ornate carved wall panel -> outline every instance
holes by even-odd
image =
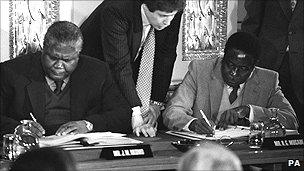
[[[10,59],[14,58],[21,54],[25,54],[30,52],[34,52],[41,49],[42,47],[44,35],[48,27],[55,21],[59,20],[59,0],[9,0],[9,45]]]
[[[182,29],[183,37],[182,44],[183,60],[188,61],[188,60],[212,58],[217,57],[223,55],[223,51],[226,40],[227,34],[227,10],[228,0],[186,0],[186,7],[184,11],[184,15]]]

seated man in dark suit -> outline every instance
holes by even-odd
[[[257,39],[248,33],[239,32],[230,36],[225,46],[223,58],[209,59],[211,60],[192,61],[189,66],[189,70],[181,84],[175,92],[169,102],[163,114],[164,124],[170,129],[192,131],[199,133],[212,133],[214,124],[225,129],[227,125],[242,124],[249,125],[249,121],[269,121],[270,117],[277,116],[279,121],[287,128],[292,129],[298,129],[298,124],[295,112],[281,91],[278,85],[278,73],[273,71],[254,66],[260,55],[260,45]]]
[[[52,24],[48,29],[44,39],[43,48],[42,52],[27,54],[5,62],[1,64],[1,92],[0,96],[1,112],[1,124],[0,133],[3,134],[14,132],[14,128],[19,125],[21,120],[29,120],[31,112],[36,118],[36,122],[32,121],[30,125],[30,131],[39,137],[45,133],[49,135],[54,133],[58,135],[67,134],[85,133],[91,131],[132,132],[131,121],[132,110],[119,92],[112,79],[108,65],[96,59],[79,54],[82,48],[83,40],[82,34],[79,28],[73,23],[66,21],[60,21]]]

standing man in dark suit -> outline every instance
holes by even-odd
[[[244,31],[253,33],[260,38],[262,46],[261,58],[258,64],[258,66],[269,68],[279,72],[279,79],[282,90],[285,96],[289,101],[295,110],[300,122],[300,126],[299,131],[303,133],[304,126],[303,119],[304,121],[303,100],[303,73],[304,75],[303,66],[304,58],[303,50],[304,46],[303,42],[304,38],[303,33],[304,30],[303,25],[303,0],[245,0],[245,8],[247,12],[247,15],[240,28]]]
[[[84,22],[81,26],[85,41],[84,47],[82,53],[89,55],[108,62],[113,75],[122,93],[133,109],[132,124],[134,133],[139,136],[140,132],[147,136],[155,136],[156,128],[156,121],[160,113],[160,108],[162,107],[171,79],[174,64],[176,57],[176,49],[182,12],[185,5],[184,0],[109,0],[104,0],[91,14]],[[141,83],[142,79],[141,70],[151,73],[150,76],[143,77],[147,83]],[[153,47],[153,51],[148,52],[151,56],[145,57],[145,47]],[[152,62],[143,62],[146,58],[155,60]],[[151,46],[150,42],[150,32],[154,40]],[[147,67],[141,67],[145,63],[149,66]],[[147,90],[142,91],[143,87]]]
[[[75,24],[65,21],[60,21],[52,24],[48,29],[44,39],[43,51],[32,54],[27,54],[5,62],[1,64],[1,85],[0,102],[1,108],[0,119],[0,134],[14,133],[15,126],[19,125],[21,120],[31,120],[31,113],[36,117],[36,121],[31,121],[30,127],[30,131],[39,137],[46,133],[47,135],[54,134],[58,135],[84,133],[92,131],[132,132],[131,121],[131,109],[118,90],[112,78],[110,70],[107,64],[103,62],[93,58],[79,54],[82,48],[83,38],[80,30]],[[16,129],[17,133],[24,131]]]

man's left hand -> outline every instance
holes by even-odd
[[[235,125],[238,121],[240,119],[244,119],[242,118],[248,119],[250,111],[250,107],[248,106],[241,106],[227,110],[223,113],[222,114],[218,124],[218,127],[221,129],[227,129],[228,125]]]
[[[156,135],[156,131],[157,131],[156,127],[154,127],[149,124],[144,124],[142,125],[137,127],[132,131],[138,136],[139,136],[141,132],[145,137],[155,137]]]
[[[150,104],[149,109],[147,112],[148,113],[143,114],[145,115],[144,119],[144,123],[147,124],[148,124],[154,127],[157,127],[157,119],[159,116],[161,112],[160,106],[154,104]]]
[[[86,123],[84,120],[79,120],[81,121],[71,121],[60,126],[58,130],[56,131],[56,135],[60,135],[73,134],[86,133],[90,131],[92,131],[87,128]]]

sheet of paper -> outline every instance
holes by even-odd
[[[229,136],[231,138],[235,138],[247,136],[249,135],[250,131],[249,127],[239,126],[229,126],[228,129],[224,130],[215,130],[215,135],[213,136],[217,139],[219,139],[223,137],[224,136]]]
[[[241,137],[248,136],[250,132],[249,127],[239,126],[228,126],[228,129],[222,131],[220,130],[215,130],[215,135],[214,135],[211,137],[207,137],[206,135],[202,134],[198,134],[194,132],[176,131],[168,131],[165,133],[176,136],[193,140],[200,140],[204,139],[213,140],[217,140],[225,136],[229,136],[231,138],[236,138]],[[291,130],[287,129],[286,131],[286,135],[290,135],[299,134],[297,130]]]
[[[106,138],[95,140],[95,142],[88,142],[91,143],[97,143],[97,145],[115,145],[132,144],[138,144],[143,142],[141,141],[126,137],[108,137]]]
[[[139,144],[139,143],[135,144],[125,144],[109,145],[101,145],[87,146],[83,146],[79,144],[70,145],[60,146],[59,147],[63,148],[65,150],[77,150],[82,149],[80,150],[89,149],[98,149],[106,147],[116,147],[125,146],[123,147],[128,146],[133,146]]]
[[[95,132],[93,133],[78,134],[72,135],[63,135],[61,136],[53,135],[40,138],[39,139],[39,143],[40,147],[51,146],[57,146],[67,144],[74,144],[76,139],[83,138],[89,143],[95,143],[99,141],[100,140],[106,139],[109,137],[121,137],[126,135],[126,134],[107,132]]]
[[[215,135],[214,135],[211,137],[209,137],[204,134],[198,134],[194,132],[176,131],[167,131],[166,133],[180,137],[189,139],[194,140],[203,140],[201,139],[215,140],[219,139],[225,136],[227,136],[231,138],[235,138],[239,137],[248,136],[250,131],[249,128],[250,127],[236,126],[228,126],[228,129],[224,130],[215,130]]]
[[[86,149],[91,149],[107,147],[114,147],[130,145],[135,145],[143,143],[142,141],[137,140],[127,137],[107,137],[95,143],[91,146],[84,146],[78,143],[79,144],[66,144],[59,147],[61,147],[66,150]]]

